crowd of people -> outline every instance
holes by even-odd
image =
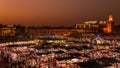
[[[94,43],[92,42],[96,40],[96,43],[97,43],[98,39],[95,39],[91,40],[86,38],[86,39],[78,41],[78,39],[77,38],[77,42],[72,42],[72,43],[66,40],[66,44],[48,43],[41,43],[36,45],[28,44],[18,44],[14,45],[2,46],[0,48],[0,54],[3,60],[4,59],[7,63],[6,67],[9,68],[103,68],[111,68],[109,67],[119,68],[120,66],[120,42],[115,40],[103,40],[105,41],[109,41],[109,45],[107,44],[103,44],[105,45],[98,43],[100,44],[92,44]],[[100,41],[104,41],[102,40],[100,39]],[[86,43],[83,43],[84,42]]]

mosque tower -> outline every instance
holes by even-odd
[[[108,20],[109,21],[113,22],[113,18],[112,14],[110,14]]]
[[[108,20],[105,28],[103,28],[104,33],[112,33],[113,32],[114,24],[113,18],[112,14],[109,14]]]

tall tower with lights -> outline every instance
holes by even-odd
[[[112,33],[114,28],[114,23],[112,14],[109,14],[108,20],[105,28],[103,28],[105,34],[106,33]]]

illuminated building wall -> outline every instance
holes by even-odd
[[[31,35],[70,35],[71,29],[67,28],[69,29],[65,28],[27,28],[25,31],[26,34]]]
[[[3,37],[15,36],[19,36],[25,34],[25,27],[24,26],[16,25],[0,25],[0,36]]]
[[[3,26],[3,28],[1,30],[1,36],[5,36],[3,37],[8,36],[15,36],[15,30],[16,28],[12,25],[7,25]]]
[[[99,29],[100,27],[97,21],[87,21],[89,22],[85,22],[81,24],[76,24],[75,27],[75,31],[74,29],[75,33],[81,34],[92,33],[99,33]]]
[[[95,33],[108,34],[112,33],[114,28],[114,23],[112,15],[109,15],[108,21],[107,22],[105,21],[98,21],[100,22],[94,21],[88,21],[81,24],[76,24],[75,27],[75,31],[74,29],[75,33],[83,34],[84,33]]]

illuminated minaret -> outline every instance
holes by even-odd
[[[107,33],[112,33],[114,25],[113,17],[112,14],[110,14],[107,22],[106,28],[103,28],[104,32]]]
[[[113,17],[110,13],[108,20],[108,21],[113,22]]]

